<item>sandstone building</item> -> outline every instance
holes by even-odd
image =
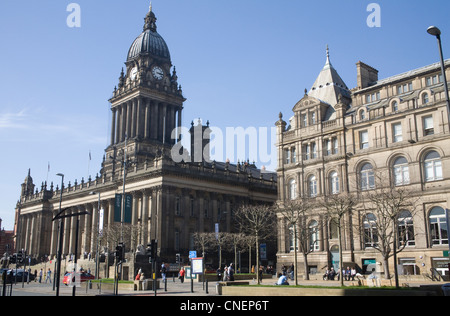
[[[405,250],[398,254],[397,262],[390,261],[391,273],[395,263],[403,274],[413,275],[432,274],[435,269],[448,277],[447,259],[442,251],[448,250],[448,235],[444,210],[450,207],[450,134],[443,80],[439,63],[427,66],[384,79],[378,79],[378,70],[361,62],[357,63],[357,88],[349,89],[331,63],[328,48],[326,63],[310,90],[293,108],[293,115],[286,123],[281,114],[277,122],[278,176],[278,203],[305,198],[311,201],[346,192],[359,194],[376,189],[376,174],[384,174],[394,189],[405,188],[421,199],[414,213],[406,208],[398,219],[398,231],[406,232],[398,242],[406,244]],[[373,248],[380,234],[371,228],[377,219],[376,209],[371,215],[363,211],[363,204],[354,205],[352,215],[344,218],[345,228],[343,232],[343,266],[355,265],[365,271],[378,265],[383,270],[381,254]],[[335,224],[316,208],[308,219],[308,224],[311,231],[309,238],[311,252],[308,256],[308,268],[311,273],[323,274],[329,266],[339,267],[338,242]],[[290,265],[294,260],[294,242],[291,228],[279,213],[278,264]],[[303,258],[300,254],[298,274],[303,274]],[[450,61],[446,61],[447,79],[450,74]]]
[[[34,258],[48,257],[53,258],[57,253],[58,230],[58,220],[52,221],[59,209],[60,196],[65,215],[84,213],[88,214],[64,218],[63,255],[81,255],[87,253],[94,257],[97,252],[97,243],[99,219],[103,219],[100,227],[108,227],[118,222],[124,221],[140,228],[137,237],[125,247],[134,252],[140,244],[145,248],[152,239],[158,240],[158,255],[167,262],[174,262],[177,253],[187,262],[188,251],[194,249],[193,233],[198,232],[214,232],[217,222],[221,231],[233,231],[233,210],[243,203],[273,203],[276,199],[276,174],[261,171],[251,164],[245,163],[234,165],[227,162],[210,161],[206,149],[208,139],[201,142],[201,151],[207,154],[198,161],[174,163],[171,151],[180,139],[173,138],[172,131],[181,128],[184,99],[175,68],[172,64],[168,46],[157,30],[155,13],[151,9],[146,16],[143,31],[131,45],[116,88],[110,101],[112,114],[110,144],[106,149],[100,173],[93,179],[64,183],[63,188],[43,183],[41,187],[36,187],[29,172],[22,186],[21,196],[16,209],[16,249],[25,249]],[[131,210],[130,214],[115,216],[116,201],[116,194],[130,194],[127,203]],[[207,134],[208,124],[191,125],[191,135],[199,128],[201,135]],[[80,220],[78,253],[75,253],[76,217]],[[117,244],[110,244],[100,252],[113,252]],[[130,268],[130,276],[135,272]]]

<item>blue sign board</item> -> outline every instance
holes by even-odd
[[[189,259],[196,258],[197,258],[197,252],[195,251],[189,251]]]

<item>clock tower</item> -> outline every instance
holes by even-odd
[[[129,50],[125,66],[120,75],[118,85],[114,89],[113,96],[110,100],[112,115],[110,144],[106,150],[106,155],[102,173],[115,172],[116,166],[125,158],[125,148],[127,160],[141,162],[162,156],[169,151],[176,141],[172,137],[172,132],[181,126],[183,103],[185,99],[182,94],[181,87],[178,83],[175,67],[172,67],[169,49],[165,41],[157,31],[156,23],[157,19],[150,5],[150,10],[146,16],[143,31],[134,41]]]

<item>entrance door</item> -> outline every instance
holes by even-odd
[[[338,271],[339,267],[339,247],[336,245],[332,246],[332,247],[330,251],[331,255],[331,263],[334,268],[335,271]]]

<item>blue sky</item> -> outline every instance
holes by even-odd
[[[330,48],[331,61],[349,88],[356,87],[356,62],[360,60],[378,69],[381,79],[436,62],[439,58],[436,41],[426,33],[427,26],[436,25],[443,31],[444,55],[450,56],[450,23],[448,19],[449,1],[386,0],[382,1],[346,0],[299,1],[289,0],[270,1],[264,0],[153,0],[153,10],[157,17],[158,31],[167,42],[186,101],[183,116],[183,126],[200,117],[218,127],[273,127],[281,110],[288,119],[296,102],[302,98],[305,88],[310,89],[325,62],[327,44]],[[1,0],[0,5],[0,144],[2,148],[0,158],[0,216],[6,229],[13,229],[14,209],[20,194],[20,187],[30,167],[35,184],[39,187],[43,181],[59,183],[56,173],[64,173],[68,183],[99,172],[104,151],[109,141],[110,113],[108,100],[117,82],[130,45],[141,32],[149,5],[149,0],[117,1],[97,0],[39,0]],[[81,28],[69,28],[65,22],[69,14],[65,9],[73,1],[81,7]],[[378,3],[381,9],[381,27],[370,28],[365,21],[371,13],[366,11],[369,3]]]

